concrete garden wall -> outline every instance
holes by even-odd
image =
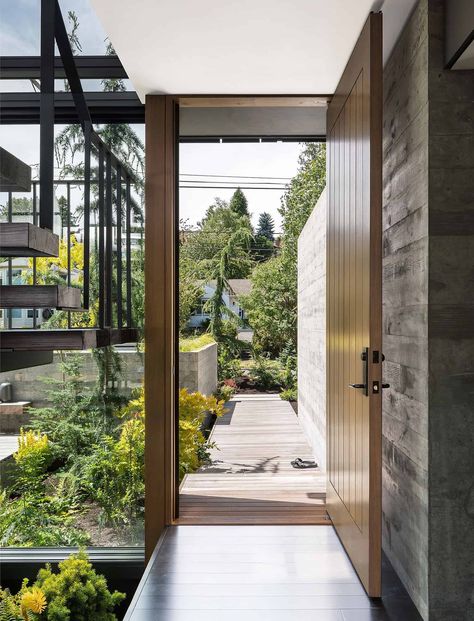
[[[91,351],[79,351],[68,353],[54,352],[53,362],[49,364],[0,373],[0,383],[7,382],[12,383],[12,400],[16,402],[27,401],[32,403],[33,407],[41,407],[47,404],[47,395],[52,386],[42,380],[47,379],[63,380],[61,365],[62,359],[69,356],[80,357],[80,376],[86,384],[94,385],[97,380],[98,368]],[[122,348],[117,350],[120,356],[123,372],[123,376],[119,381],[117,386],[120,392],[127,394],[134,388],[141,387],[143,380],[144,368],[143,355],[134,348]]]
[[[215,392],[217,385],[217,343],[211,343],[196,351],[179,352],[179,388],[186,388],[192,392],[198,391],[205,395],[210,395]]]
[[[315,458],[322,470],[326,470],[326,211],[327,207],[326,190],[324,190],[298,239],[298,416],[314,453]]]

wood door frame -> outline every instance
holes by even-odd
[[[382,421],[381,416],[382,389],[381,361],[382,343],[382,123],[382,106],[378,105],[382,98],[382,13],[370,13],[342,76],[335,95],[328,110],[326,131],[329,136],[347,100],[360,73],[360,65],[370,67],[362,96],[369,110],[367,121],[369,128],[366,138],[370,140],[370,158],[368,163],[370,204],[370,233],[369,246],[370,276],[368,288],[370,302],[369,333],[368,387],[377,380],[380,388],[377,395],[369,389],[368,393],[369,423],[368,453],[369,475],[367,501],[369,508],[368,530],[369,552],[364,572],[357,570],[369,596],[377,597],[381,596],[381,553],[382,525],[381,521],[382,501],[381,497],[382,483]],[[327,503],[339,535],[349,555],[357,556],[357,545],[353,547],[347,524],[351,519],[350,512],[339,497],[330,480],[330,471],[328,467]],[[327,441],[330,442],[329,424],[330,420],[330,407],[329,400],[333,395],[330,372],[327,372]],[[331,297],[329,288],[332,283],[327,278],[327,298]],[[326,345],[328,370],[330,346]],[[328,244],[327,264],[330,265],[330,249]],[[372,354],[379,351],[379,360],[374,360]],[[359,375],[349,381],[360,381]]]
[[[177,513],[177,497],[176,490],[177,474],[176,392],[175,369],[177,361],[176,350],[176,238],[177,198],[176,187],[178,150],[176,145],[177,125],[177,102],[175,96],[146,96],[145,120],[146,124],[145,220],[145,275],[145,465],[145,558],[148,562],[165,527],[173,522]]]
[[[148,561],[165,527],[174,523],[178,517],[178,477],[177,388],[178,382],[177,293],[178,175],[179,107],[317,107],[326,106],[331,97],[324,95],[147,95],[145,106],[146,141],[145,200],[145,403],[146,414],[145,435],[145,556]]]

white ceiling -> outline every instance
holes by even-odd
[[[387,57],[416,0],[294,0],[156,0],[90,0],[140,97],[150,93],[209,94],[329,94],[333,92],[369,12],[382,8],[384,15],[384,56]]]

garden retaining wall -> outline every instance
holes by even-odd
[[[211,343],[196,351],[182,352],[179,353],[179,388],[186,388],[192,392],[198,391],[205,395],[212,395],[215,391],[217,387],[217,343]]]

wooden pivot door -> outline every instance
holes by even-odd
[[[381,141],[382,119],[382,17],[380,13],[369,15],[329,106],[327,116],[327,178],[328,198],[327,255],[327,509],[340,538],[368,594],[377,598],[381,593],[381,380],[382,355],[381,350],[381,202],[382,152]]]

